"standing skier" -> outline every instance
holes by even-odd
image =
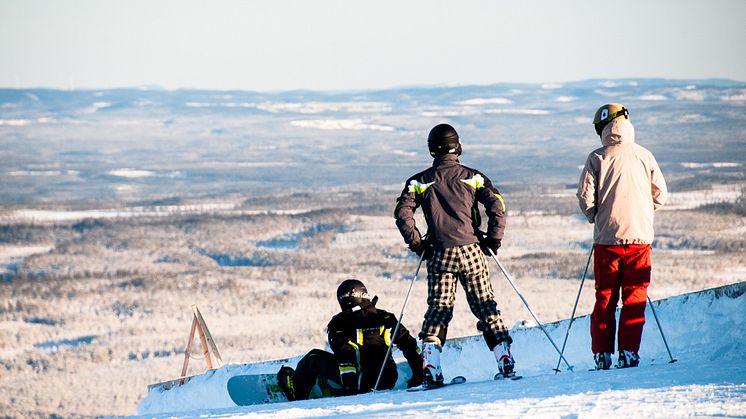
[[[634,128],[629,119],[629,111],[621,104],[606,104],[596,111],[593,123],[603,146],[593,151],[588,157],[581,175],[577,193],[580,209],[594,226],[594,266],[596,301],[591,317],[592,350],[597,369],[609,369],[614,346],[616,323],[615,312],[621,291],[623,305],[620,316],[618,336],[619,354],[617,366],[621,368],[636,367],[639,363],[638,353],[644,324],[647,289],[651,276],[651,245],[654,235],[653,226],[654,212],[665,203],[667,196],[666,182],[652,153],[635,143]]]
[[[486,343],[496,358],[500,375],[506,377],[514,375],[514,362],[510,352],[511,339],[496,304],[484,253],[497,251],[501,244],[505,226],[506,210],[502,197],[487,177],[478,171],[461,165],[459,159],[462,149],[459,137],[455,129],[446,123],[433,127],[428,136],[428,148],[434,159],[432,167],[409,178],[397,202],[394,213],[397,226],[410,250],[427,260],[428,280],[428,306],[419,336],[423,344],[425,386],[442,386],[443,377],[440,361],[440,354],[446,339],[448,323],[452,320],[457,280],[464,288],[471,311],[478,318],[477,327],[483,334]],[[415,223],[414,213],[421,206],[427,225],[427,236],[423,238]],[[479,229],[481,222],[478,203],[484,205],[488,219],[488,228],[485,235]]]
[[[413,374],[407,383],[408,387],[421,386],[423,378],[422,367],[423,361],[418,349],[416,340],[403,325],[400,325],[396,336],[391,336],[398,321],[393,314],[375,307],[377,296],[370,300],[366,287],[360,280],[349,279],[342,282],[337,289],[337,298],[342,311],[333,317],[327,326],[329,344],[333,353],[317,349],[312,350],[299,361],[295,370],[287,366],[283,366],[278,373],[279,384],[289,401],[308,399],[311,388],[318,382],[325,395],[336,396],[357,394],[367,392],[374,388],[389,347],[393,342],[401,350],[408,362]],[[392,389],[396,383],[398,376],[396,365],[391,355],[385,359],[385,365],[378,389]]]

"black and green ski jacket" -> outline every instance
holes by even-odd
[[[418,207],[422,207],[427,226],[428,239],[436,250],[477,243],[481,218],[477,203],[482,203],[488,218],[487,237],[499,240],[503,237],[507,213],[503,198],[485,175],[478,171],[460,164],[457,156],[452,154],[435,157],[432,167],[415,175],[408,179],[397,201],[394,213],[397,227],[408,245],[416,245],[423,239],[415,223],[414,214]]]
[[[329,345],[334,353],[340,372],[340,377],[344,385],[360,393],[369,391],[374,387],[380,371],[385,359],[385,366],[379,389],[388,389],[393,388],[398,378],[397,367],[391,354],[386,358],[389,345],[394,344],[401,350],[414,374],[421,372],[423,362],[415,339],[401,323],[396,336],[392,336],[398,320],[393,314],[375,307],[375,302],[363,301],[361,304],[335,315],[330,321],[327,327]]]

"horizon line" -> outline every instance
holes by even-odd
[[[403,85],[384,87],[332,89],[295,88],[281,89],[269,89],[265,90],[242,88],[179,87],[166,87],[159,85],[137,85],[98,87],[61,87],[39,86],[22,87],[14,86],[0,86],[0,90],[5,91],[44,90],[55,91],[78,92],[108,90],[131,90],[172,92],[183,91],[251,92],[260,93],[314,92],[327,93],[373,92],[397,90],[418,89],[440,89],[470,87],[507,85],[522,86],[537,86],[549,88],[561,88],[569,84],[596,82],[627,82],[659,80],[663,81],[680,82],[704,81],[711,82],[727,82],[737,84],[746,84],[746,80],[721,77],[691,78],[640,77],[625,77],[621,78],[593,78],[570,80],[562,82],[556,81],[532,82],[515,82],[505,81],[489,83],[451,83]]]

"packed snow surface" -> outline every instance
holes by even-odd
[[[446,380],[457,374],[467,376],[467,383],[426,392],[408,392],[401,389],[405,377],[401,377],[396,390],[347,397],[236,407],[227,395],[226,381],[235,374],[275,372],[282,363],[294,365],[300,357],[254,364],[232,364],[194,378],[185,384],[166,390],[155,386],[140,404],[140,414],[155,417],[253,418],[258,417],[468,417],[676,417],[689,416],[746,417],[746,282],[674,297],[653,303],[673,356],[678,362],[672,363],[650,308],[647,309],[647,323],[643,337],[640,368],[592,372],[588,316],[579,317],[573,323],[564,355],[575,368],[571,373],[563,363],[560,374],[553,371],[558,362],[558,354],[539,327],[514,327],[511,332],[514,340],[512,348],[518,371],[525,378],[517,381],[492,381],[496,369],[494,359],[479,336],[451,339],[443,350],[442,362]],[[569,322],[565,321],[544,325],[556,345],[561,347]]]

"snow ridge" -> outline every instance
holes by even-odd
[[[746,282],[681,295],[652,303],[677,363],[671,363],[649,305],[646,312],[647,322],[643,336],[640,368],[588,372],[593,365],[590,352],[589,315],[579,317],[573,323],[565,354],[575,372],[569,372],[564,364],[559,375],[553,372],[558,360],[558,354],[538,327],[514,327],[511,332],[514,342],[512,347],[518,370],[526,379],[517,382],[493,381],[495,361],[479,335],[448,340],[443,350],[442,363],[447,380],[456,375],[464,375],[470,380],[467,384],[424,393],[393,391],[374,393],[351,397],[240,407],[234,405],[226,391],[227,380],[233,375],[276,372],[282,364],[295,365],[300,357],[249,364],[231,364],[195,377],[183,385],[163,384],[151,386],[147,396],[139,405],[139,415],[222,417],[299,417],[340,415],[371,416],[455,417],[495,415],[557,417],[569,414],[606,417],[708,415],[740,417],[746,410]],[[563,342],[569,319],[544,325],[558,346]],[[401,373],[396,389],[402,389],[407,377]]]

